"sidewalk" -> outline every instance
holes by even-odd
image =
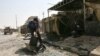
[[[82,36],[80,37],[75,38],[69,37],[66,38],[66,39],[59,41],[49,41],[48,39],[44,39],[44,42],[54,46],[57,47],[59,47],[61,49],[75,53],[79,55],[80,56],[89,56],[95,48],[99,46],[100,44],[100,37],[92,36]]]

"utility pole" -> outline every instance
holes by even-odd
[[[20,26],[18,29],[17,19],[17,15],[15,15],[16,23],[16,29],[18,33],[17,37],[20,36]]]
[[[43,13],[43,19],[44,17],[44,11]]]
[[[16,30],[18,28],[17,25],[17,15],[15,16],[16,18],[15,17],[16,20]]]

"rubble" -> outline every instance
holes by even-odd
[[[64,47],[62,48],[66,50],[67,51],[71,51],[69,52],[75,53],[81,56],[81,55],[85,56],[89,56],[90,52],[94,50],[94,49],[100,45],[100,37],[94,36],[86,36],[85,35],[75,38],[72,37],[72,36],[60,41],[53,42],[53,46],[54,45],[61,47]]]

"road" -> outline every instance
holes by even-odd
[[[0,56],[78,56],[69,52],[57,49],[53,48],[55,47],[52,47],[48,46],[50,47],[46,46],[47,49],[42,53],[38,53],[40,54],[33,55],[33,53],[28,51],[25,47],[25,42],[27,42],[25,39],[24,41],[22,36],[16,36],[18,35],[14,33],[13,35],[4,35],[0,33]]]

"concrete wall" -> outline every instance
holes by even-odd
[[[86,5],[89,6],[95,11],[98,21],[100,21],[100,2],[99,4],[86,2]]]

